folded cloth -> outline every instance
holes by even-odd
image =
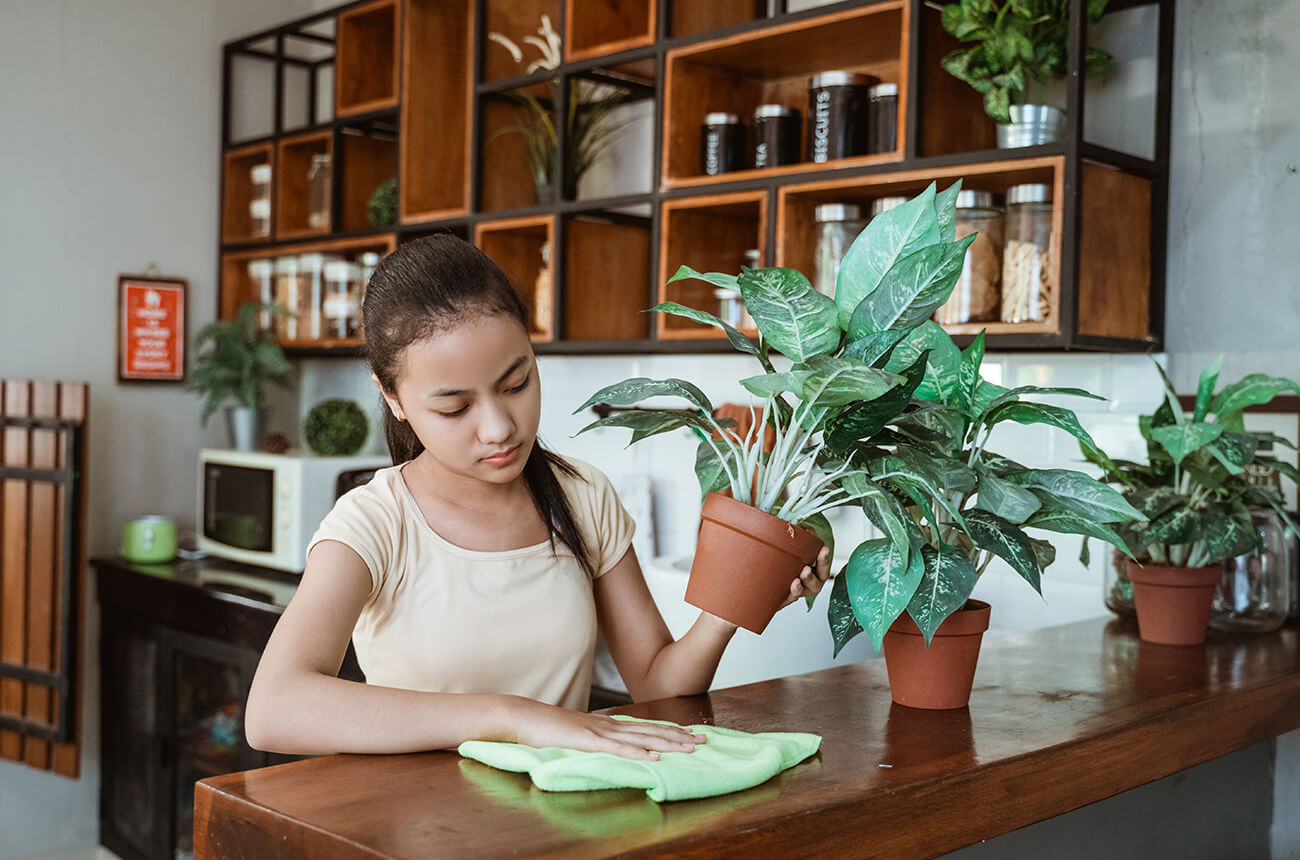
[[[506,742],[466,741],[457,750],[463,756],[503,770],[529,773],[536,787],[549,791],[578,791],[619,788],[643,788],[653,801],[690,799],[724,794],[758,785],[817,752],[822,739],[815,734],[782,732],[748,733],[707,724],[683,727],[694,733],[706,735],[707,741],[696,746],[694,752],[662,752],[656,761],[635,760],[609,753],[579,751],[560,748],[538,748]],[[640,720],[616,714],[615,719],[676,725],[665,721]]]

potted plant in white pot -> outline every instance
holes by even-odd
[[[1193,415],[1186,415],[1167,376],[1160,370],[1167,394],[1156,412],[1139,418],[1139,430],[1147,444],[1149,462],[1112,461],[1093,452],[1084,452],[1104,471],[1106,479],[1122,485],[1125,497],[1146,515],[1146,521],[1127,524],[1120,530],[1132,558],[1128,568],[1141,639],[1162,644],[1195,645],[1204,642],[1215,592],[1222,576],[1224,560],[1255,548],[1261,537],[1251,517],[1250,505],[1272,507],[1292,535],[1300,532],[1278,497],[1248,480],[1246,470],[1253,467],[1300,483],[1300,475],[1292,464],[1259,454],[1261,442],[1291,444],[1273,434],[1246,432],[1242,413],[1246,407],[1265,404],[1284,391],[1300,391],[1296,381],[1254,373],[1215,392],[1222,356],[1200,374]]]
[[[203,399],[201,418],[204,425],[221,405],[228,404],[226,412],[232,447],[236,450],[249,451],[259,450],[265,434],[266,415],[265,402],[266,385],[270,382],[288,389],[291,366],[271,331],[259,326],[259,316],[264,313],[287,313],[277,306],[245,301],[233,319],[215,321],[204,326],[196,335],[194,345],[200,349],[185,385],[186,390],[198,393]]]
[[[941,62],[944,69],[983,95],[987,114],[998,123],[998,146],[1004,148],[1034,145],[1058,140],[1065,128],[1064,106],[1047,104],[1046,88],[1054,82],[1064,80],[1068,72],[1069,0],[961,0],[944,6],[940,15],[945,30],[963,42],[974,43],[945,55]],[[1112,70],[1116,64],[1107,52],[1089,46],[1083,67],[1088,78]],[[1108,0],[1088,0],[1086,7],[1087,23],[1095,24],[1103,17]]]

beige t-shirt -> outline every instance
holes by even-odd
[[[436,532],[424,518],[401,475],[400,465],[378,470],[370,482],[341,496],[314,535],[307,552],[322,540],[335,540],[355,550],[371,572],[371,591],[353,632],[356,655],[369,684],[423,691],[514,694],[577,710],[587,709],[597,633],[593,584],[563,540],[513,550],[489,552],[462,549]],[[613,568],[630,546],[635,526],[606,477],[590,464],[568,457],[580,478],[556,473],[599,576]]]

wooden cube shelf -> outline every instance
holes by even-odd
[[[666,62],[666,93],[662,169],[665,187],[682,187],[806,173],[840,167],[871,165],[901,160],[905,149],[909,7],[905,0],[890,0],[861,8],[774,26],[757,32],[723,38],[669,51]],[[701,123],[709,112],[724,111],[740,115],[747,126],[751,125],[754,110],[759,104],[776,103],[799,109],[804,125],[800,139],[806,136],[809,78],[826,70],[846,70],[870,75],[882,81],[898,83],[898,134],[896,151],[858,156],[821,163],[806,162],[761,170],[745,169],[714,176],[703,175],[701,167]]]
[[[533,120],[530,108],[503,94],[487,94],[480,98],[481,134],[481,154],[479,168],[479,210],[489,212],[525,208],[537,205],[539,201],[531,164],[528,139],[522,129]],[[530,89],[544,105],[549,103],[549,84],[537,84]]]
[[[573,217],[566,222],[563,292],[563,337],[571,341],[612,341],[645,339],[649,333],[649,321],[646,314],[650,274],[651,236],[650,219],[602,217],[594,214]]]
[[[395,107],[398,101],[399,6],[397,0],[378,0],[340,12],[337,25],[337,53],[335,71],[335,115],[342,117]]]
[[[345,231],[358,230],[395,225],[371,224],[368,204],[376,191],[385,183],[397,177],[398,146],[395,133],[362,132],[344,128],[339,137],[341,156],[341,186],[340,229]]]
[[[310,172],[315,156],[325,154],[333,158],[333,131],[320,131],[279,140],[275,176],[275,231],[278,238],[285,239],[327,234],[331,229],[331,223],[312,225],[309,220]],[[332,191],[332,177],[329,184]]]
[[[764,4],[755,0],[698,0],[683,2],[670,3],[669,35],[673,38],[686,37],[752,21],[762,17]]]
[[[779,239],[775,265],[795,268],[812,278],[815,241],[814,228],[814,208],[823,203],[852,203],[860,205],[866,217],[873,199],[892,196],[913,196],[935,181],[941,191],[960,178],[963,190],[981,190],[1003,195],[1010,186],[1027,183],[1048,184],[1053,190],[1052,243],[1050,248],[1052,293],[1048,318],[1044,321],[1019,323],[983,322],[948,325],[944,328],[954,335],[973,335],[984,329],[990,334],[1058,333],[1061,323],[1061,241],[1064,210],[1064,157],[1054,156],[929,170],[879,174],[804,184],[781,189],[778,194],[777,230]]]
[[[697,279],[667,282],[682,264],[701,272],[740,273],[746,250],[759,249],[761,260],[766,259],[768,196],[766,190],[736,193],[672,199],[664,202],[661,209],[661,248],[659,258],[659,301],[671,301],[716,314],[718,305],[713,285]],[[716,329],[676,316],[656,314],[657,337],[664,339],[717,339],[721,335]]]
[[[574,61],[613,53],[651,44],[654,40],[657,17],[658,0],[566,0],[565,33],[564,43],[567,61]],[[687,3],[682,5],[710,5],[695,3]]]
[[[399,221],[408,223],[462,215],[470,210],[471,179],[470,172],[472,93],[470,74],[473,40],[474,0],[407,0],[403,22],[405,48],[402,65],[401,178],[399,190]]]
[[[483,58],[482,69],[483,81],[495,81],[527,74],[529,64],[542,58],[538,47],[524,42],[525,37],[542,38],[539,31],[543,14],[548,17],[553,31],[559,36],[561,0],[486,0],[486,29],[479,37]],[[517,62],[506,47],[489,39],[491,33],[496,33],[512,41],[523,53],[523,61]]]
[[[272,190],[274,186],[274,172],[273,167],[274,147],[269,142],[226,151],[223,158],[222,185],[221,243],[228,244],[269,240],[273,231],[260,235],[254,233],[250,205],[252,201],[253,183],[250,173],[253,168],[263,164],[272,168]],[[267,202],[269,206],[274,195],[268,192]]]
[[[554,255],[548,252],[549,261],[544,263],[544,249],[554,249],[555,215],[530,217],[478,223],[475,228],[475,244],[501,267],[528,309],[530,318],[530,338],[535,342],[548,342],[555,337],[555,278]],[[545,268],[546,276],[540,277]]]

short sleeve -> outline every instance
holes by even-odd
[[[391,567],[393,547],[392,528],[395,512],[392,505],[384,506],[367,487],[359,487],[342,496],[323,520],[309,542],[307,556],[320,541],[333,540],[348,546],[364,561],[370,573],[371,587],[367,600],[372,601],[382,588],[384,573]]]
[[[583,480],[579,485],[586,501],[585,505],[573,504],[574,509],[586,508],[587,523],[580,523],[592,557],[595,578],[604,575],[620,561],[631,545],[636,526],[635,521],[623,506],[610,480],[598,469],[580,461],[571,460]]]

